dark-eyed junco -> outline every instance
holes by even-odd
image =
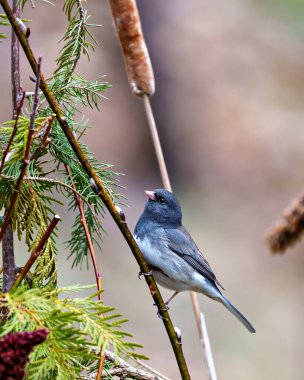
[[[182,225],[182,214],[180,205],[174,194],[164,189],[159,189],[152,191],[146,191],[148,199],[143,212],[136,225],[134,235],[138,245],[142,252],[146,261],[153,271],[153,275],[156,281],[161,285],[176,292],[173,295],[166,303],[167,305],[179,291],[191,290],[197,292],[202,293],[212,299],[222,303],[233,315],[237,317],[250,332],[254,334],[255,330],[251,324],[230,302],[222,293],[219,288],[223,288],[215,276],[209,264],[199,250],[189,233]]]

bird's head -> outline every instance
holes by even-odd
[[[153,191],[145,191],[148,198],[144,211],[147,216],[151,219],[157,223],[164,225],[173,226],[180,226],[182,222],[182,215],[181,208],[177,199],[174,194],[164,189],[157,189]]]

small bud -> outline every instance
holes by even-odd
[[[180,345],[182,342],[181,331],[178,327],[174,326],[174,331],[175,331],[178,342]]]
[[[31,75],[29,75],[29,79],[33,82],[35,83],[36,81],[36,77],[35,77]]]
[[[92,178],[90,178],[90,183],[93,191],[97,194],[99,193],[99,191],[96,184],[95,180]]]
[[[125,222],[126,220],[125,215],[121,208],[120,207],[116,205],[115,207],[120,216],[122,221]]]
[[[20,18],[17,17],[16,20],[19,27],[24,35],[27,36],[27,32],[28,34],[27,29],[28,29]]]

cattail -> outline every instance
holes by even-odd
[[[267,235],[267,241],[270,248],[274,253],[283,253],[288,248],[294,245],[302,236],[304,232],[304,193],[299,196],[292,200],[292,201],[285,211],[284,211],[282,219],[275,224],[272,228]]]
[[[127,73],[131,89],[134,94],[140,97],[153,95],[155,88],[154,75],[149,55],[142,32],[139,14],[138,11],[135,0],[109,0],[110,5],[115,26],[118,36],[125,63]]]

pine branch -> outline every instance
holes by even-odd
[[[89,177],[93,179],[98,190],[98,194],[112,216],[127,242],[140,268],[143,273],[148,273],[149,269],[140,251],[132,234],[120,216],[111,198],[107,192],[105,187],[91,165],[80,146],[71,129],[49,87],[41,72],[40,77],[40,88],[44,94],[52,110],[56,115],[58,122],[61,127],[83,168]],[[157,306],[168,334],[172,347],[174,351],[181,375],[183,379],[190,379],[190,377],[185,359],[183,355],[182,348],[177,339],[173,325],[159,290],[152,276],[145,276],[145,278],[151,294]],[[28,60],[34,72],[37,72],[37,62],[31,49],[28,41],[23,34],[8,4],[7,0],[0,0],[2,6],[19,39]]]

